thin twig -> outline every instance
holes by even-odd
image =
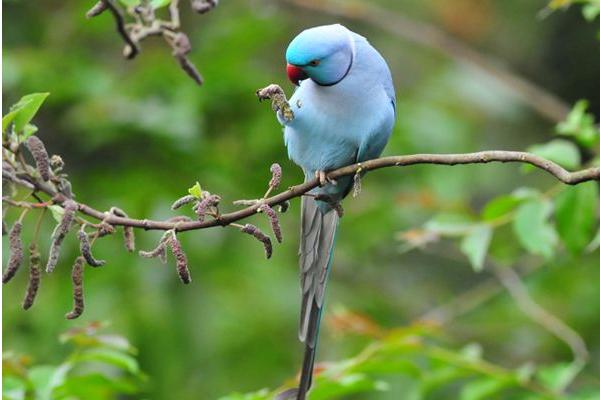
[[[126,58],[131,59],[135,57],[139,52],[139,48],[137,44],[133,41],[128,32],[125,25],[125,21],[123,16],[118,8],[113,4],[112,0],[102,0],[108,9],[112,14],[115,21],[117,31],[129,47],[125,55]]]
[[[505,266],[499,266],[495,265],[493,271],[498,279],[507,290],[518,306],[520,310],[532,320],[540,325],[566,344],[573,353],[575,369],[574,374],[578,372],[581,367],[586,364],[589,359],[589,354],[585,342],[578,333],[557,317],[536,303],[529,294],[525,285],[518,275],[512,268]]]

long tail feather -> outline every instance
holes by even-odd
[[[288,391],[288,396],[294,396],[298,400],[304,400],[311,386],[322,311],[327,278],[333,257],[333,250],[339,217],[335,211],[311,198],[304,198],[302,204],[302,226],[300,250],[300,269],[302,293],[302,307],[300,317],[299,339],[306,344],[299,389]]]

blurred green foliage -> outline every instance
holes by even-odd
[[[597,334],[600,311],[600,278],[597,227],[597,184],[564,187],[545,174],[506,164],[457,167],[416,166],[400,170],[388,169],[367,175],[361,197],[346,202],[328,301],[368,315],[382,335],[339,335],[344,330],[326,315],[319,360],[344,360],[325,365],[313,395],[328,399],[351,389],[353,398],[397,399],[399,394],[416,393],[426,398],[537,398],[519,385],[525,376],[553,397],[565,387],[572,398],[597,398],[600,340]],[[198,180],[204,188],[229,200],[261,196],[268,181],[271,162],[284,166],[284,187],[301,181],[301,172],[287,160],[278,125],[268,107],[257,103],[253,91],[271,82],[285,82],[283,55],[287,42],[303,28],[336,20],[268,1],[226,1],[205,17],[183,12],[183,24],[194,46],[191,57],[207,81],[200,89],[184,75],[161,41],[145,42],[141,55],[130,63],[119,57],[122,45],[107,14],[88,21],[83,16],[90,3],[51,1],[45,2],[5,1],[3,88],[4,105],[14,104],[26,93],[51,92],[33,121],[51,153],[62,154],[79,200],[105,210],[116,204],[134,217],[169,218],[169,205]],[[299,295],[296,266],[298,203],[282,218],[285,240],[266,263],[260,247],[235,231],[214,229],[181,235],[195,280],[188,286],[180,285],[174,270],[125,252],[119,238],[99,240],[94,253],[109,262],[104,268],[87,273],[85,321],[108,320],[139,349],[138,362],[150,378],[145,387],[149,399],[219,398],[233,392],[250,392],[262,387],[275,388],[294,375],[302,356],[296,335]],[[573,168],[592,163],[599,143],[593,117],[600,107],[598,44],[576,9],[535,20],[545,2],[460,0],[451,6],[437,0],[400,2],[379,2],[394,11],[434,23],[516,67],[528,77],[573,103],[585,98],[558,128],[534,115],[498,80],[355,21],[340,21],[368,37],[390,62],[399,94],[398,121],[386,154],[538,148],[544,155]],[[53,339],[74,324],[61,318],[70,305],[69,262],[79,250],[72,236],[65,241],[63,260],[53,275],[44,275],[37,304],[26,314],[18,305],[27,281],[22,273],[3,291],[4,349],[33,357],[35,365],[60,365],[70,353]],[[489,261],[526,270],[530,295],[581,334],[591,353],[590,361],[572,383],[570,349],[523,315],[503,290],[434,329],[434,334],[411,321],[486,284],[492,273],[484,265]],[[367,348],[389,347],[380,364],[354,362]],[[138,248],[150,248],[159,236],[157,232],[138,232]],[[487,361],[470,359],[473,341],[484,347]],[[40,237],[49,237],[54,222],[47,217]],[[491,362],[496,375],[472,369]],[[19,211],[10,209],[6,218],[13,220]],[[34,224],[34,213],[26,218],[26,227]],[[451,13],[465,4],[469,12]],[[265,398],[266,392],[241,398]],[[419,371],[407,367],[418,359]],[[49,243],[39,242],[44,255]],[[420,391],[431,379],[431,390]],[[392,374],[381,369],[398,367]]]
[[[41,400],[60,399],[81,399],[92,400],[113,399],[119,396],[140,393],[146,378],[142,372],[136,359],[137,350],[122,336],[102,332],[102,323],[92,323],[83,328],[73,328],[60,335],[60,343],[72,347],[68,357],[58,365],[31,365],[31,360],[26,356],[22,356],[12,353],[4,353],[2,363],[3,399],[10,400],[35,399]]]

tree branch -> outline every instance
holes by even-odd
[[[385,157],[351,165],[329,172],[328,176],[334,179],[344,176],[355,175],[359,169],[364,172],[384,168],[406,166],[421,164],[449,165],[470,164],[483,164],[493,162],[512,162],[529,164],[549,173],[563,183],[571,185],[593,180],[600,181],[600,167],[593,167],[578,171],[570,172],[551,161],[527,152],[507,151],[492,150],[472,153],[456,154],[423,154],[405,155]],[[286,191],[267,198],[262,201],[241,210],[221,215],[211,220],[203,221],[174,222],[127,218],[118,216],[97,210],[83,203],[78,203],[79,212],[109,224],[119,226],[128,226],[150,230],[174,230],[179,232],[202,229],[218,226],[225,226],[244,219],[257,213],[262,204],[273,206],[281,204],[294,198],[300,197],[315,188],[319,186],[319,180],[315,179],[293,186]],[[63,194],[59,193],[49,185],[36,179],[34,185],[36,189],[49,195],[58,203],[62,203],[69,198]]]

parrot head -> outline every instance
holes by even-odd
[[[299,85],[300,81],[306,79],[311,79],[316,83],[323,86],[331,86],[341,81],[348,73],[352,65],[354,49],[350,30],[341,25],[336,24],[316,27],[305,30],[295,37],[289,45],[286,52],[287,70],[288,77],[295,85]]]

